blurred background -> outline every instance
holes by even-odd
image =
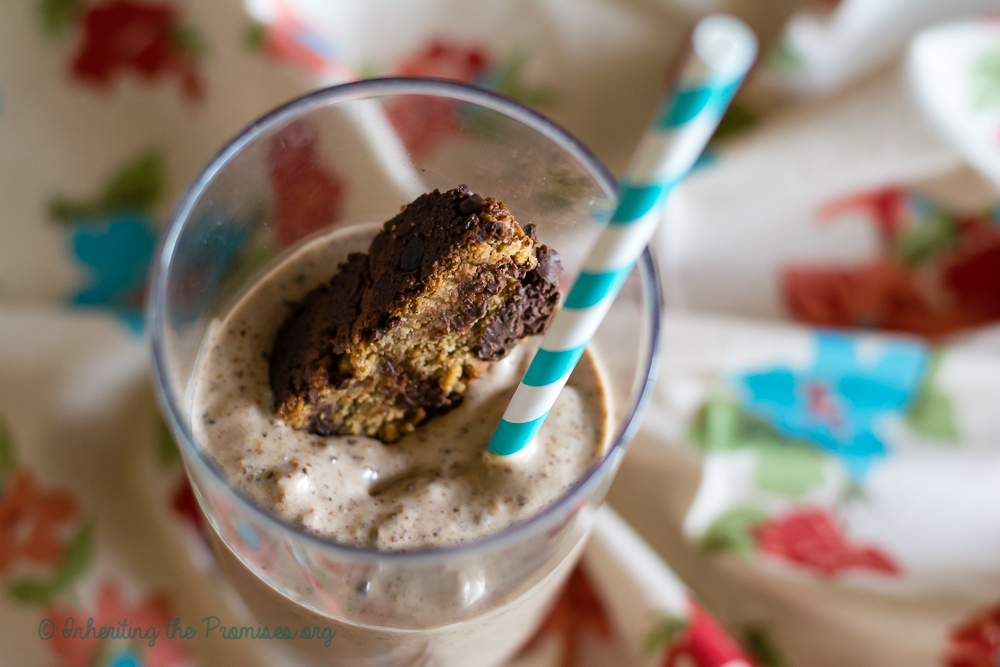
[[[692,175],[673,194],[654,244],[667,301],[660,384],[608,500],[701,601],[677,613],[616,602],[624,582],[658,577],[641,563],[590,556],[520,665],[720,665],[739,658],[764,667],[930,665],[985,667],[1000,664],[1000,146],[1000,3],[995,0],[495,0],[246,0],[5,0],[0,6],[0,589],[0,665],[285,665],[280,649],[253,642],[158,642],[155,647],[36,640],[40,618],[82,617],[163,619],[246,613],[226,586],[216,582],[193,495],[149,389],[143,311],[148,267],[173,206],[197,173],[234,133],[281,102],[322,86],[374,76],[429,76],[459,80],[504,94],[556,120],[620,177],[667,83],[673,60],[698,17],[724,10],[747,20],[762,41],[760,60]],[[277,201],[275,243],[285,247],[334,222],[353,206],[347,180],[317,158],[316,138],[300,128],[269,148],[269,183]],[[427,154],[446,142],[462,120],[453,107],[430,106],[387,115],[411,154]]]

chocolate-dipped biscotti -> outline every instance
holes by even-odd
[[[391,443],[429,417],[457,407],[469,382],[483,372],[488,363],[502,358],[525,337],[543,333],[558,302],[559,260],[556,252],[538,243],[533,224],[522,228],[502,203],[478,196],[462,185],[452,191],[423,194],[382,227],[366,253],[352,253],[330,281],[307,294],[280,328],[270,356],[270,383],[274,395],[276,416],[292,426],[322,435],[369,435]]]

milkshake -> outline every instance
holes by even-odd
[[[655,359],[659,304],[653,260],[647,255],[627,282],[593,340],[597,355],[585,356],[529,458],[510,461],[486,459],[485,446],[532,351],[532,341],[559,300],[558,280],[534,236],[558,249],[568,277],[575,274],[601,229],[594,221],[613,208],[616,183],[582,145],[558,126],[509,100],[460,84],[428,79],[364,80],[311,93],[257,120],[217,154],[180,201],[151,276],[148,318],[155,380],[164,415],[182,451],[188,475],[210,528],[206,531],[223,569],[265,625],[337,630],[331,641],[291,640],[323,665],[482,667],[501,664],[530,638],[575,563],[644,401]],[[347,309],[324,309],[335,317],[321,328],[340,330],[339,314],[348,313],[375,336],[338,338],[311,357],[301,354],[310,335],[309,318],[295,318],[313,288],[324,284],[353,253],[384,254],[370,246],[380,226],[421,193],[464,182],[507,203],[524,228],[491,250],[469,244],[459,265],[485,268],[473,283],[464,275],[425,276],[419,259],[435,249],[401,241],[390,265],[445,296],[402,307],[363,312],[378,294]],[[287,142],[289,125],[307,124],[314,142],[309,169],[338,175],[343,199],[337,211],[323,209],[322,179],[301,179],[300,195],[318,203],[293,228],[323,234],[286,249],[275,245],[290,238],[277,211],[271,156]],[[429,97],[441,101],[457,121],[434,149],[418,154],[407,151],[391,128],[361,121],[386,104],[418,111]],[[474,214],[489,224],[504,222],[469,196],[461,223]],[[284,252],[265,273],[259,260]],[[390,231],[405,241],[406,224]],[[410,318],[406,326],[391,329],[400,316]],[[331,286],[316,302],[340,293]]]
[[[196,436],[234,485],[261,508],[314,535],[346,545],[384,552],[440,549],[472,543],[504,531],[546,509],[603,459],[609,438],[609,401],[596,358],[586,352],[547,418],[529,456],[521,460],[506,460],[486,454],[486,446],[535,350],[531,341],[518,345],[503,358],[480,367],[481,376],[469,382],[459,406],[430,419],[388,444],[366,435],[323,435],[285,423],[274,414],[275,396],[269,381],[276,337],[292,308],[330,278],[331,268],[346,263],[350,252],[367,247],[380,226],[362,226],[325,235],[299,248],[250,288],[224,318],[213,325],[205,342],[195,379],[191,422]],[[370,569],[339,573],[337,605],[370,622],[361,624],[297,604],[254,577],[218,539],[215,548],[232,579],[266,624],[326,626],[338,631],[332,646],[308,645],[330,665],[377,665],[389,656],[400,664],[457,665],[496,665],[527,639],[575,561],[583,541],[576,541],[530,586],[517,585],[523,570],[518,560],[484,558],[473,568],[443,573],[439,578],[382,576]],[[477,605],[487,588],[509,592]]]

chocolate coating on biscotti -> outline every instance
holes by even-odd
[[[306,428],[318,434],[364,434],[391,442],[428,417],[457,407],[468,383],[483,371],[487,363],[504,358],[524,337],[543,333],[558,302],[559,259],[555,251],[538,244],[533,224],[522,229],[502,203],[475,194],[463,185],[444,193],[436,191],[420,196],[384,225],[367,252],[351,254],[331,280],[308,294],[278,331],[270,359],[270,379],[277,417],[299,428]]]

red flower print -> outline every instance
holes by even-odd
[[[193,100],[202,97],[202,84],[189,49],[192,33],[180,24],[177,10],[170,4],[114,0],[108,3],[88,5],[83,14],[84,35],[72,65],[73,75],[80,80],[98,86],[107,87],[120,72],[131,71],[143,78],[153,81],[169,76],[180,78],[185,94]]]
[[[664,659],[661,667],[679,667],[692,664],[696,667],[748,667],[752,664],[738,644],[734,641],[715,619],[692,601],[689,603],[690,613],[688,623],[681,634],[672,644]]]
[[[832,430],[838,430],[843,426],[844,416],[840,407],[826,384],[819,382],[808,382],[805,387],[809,413],[826,422]]]
[[[983,610],[973,616],[951,631],[948,638],[948,643],[943,661],[946,667],[996,667],[1000,658],[1000,603],[991,608]]]
[[[167,639],[164,625],[174,616],[168,599],[163,594],[149,598],[139,605],[133,605],[124,600],[117,582],[108,580],[101,585],[93,609],[76,609],[64,606],[56,606],[49,609],[45,616],[54,622],[54,633],[48,643],[61,658],[60,667],[90,667],[95,664],[97,658],[112,650],[111,663],[115,664],[115,658],[133,657],[129,664],[140,664],[144,667],[167,667],[187,662],[188,655],[180,639]],[[120,634],[112,638],[99,639],[94,635],[103,627],[110,627]],[[87,623],[92,617],[94,629],[86,637]],[[154,640],[150,627],[161,634]]]
[[[59,562],[63,555],[65,546],[58,536],[60,526],[68,521],[73,515],[75,510],[73,501],[66,493],[43,493],[37,487],[30,473],[23,469],[15,477],[0,500],[0,574],[2,574],[18,561],[25,559],[35,564],[50,565]]]
[[[429,44],[412,56],[400,63],[398,70],[399,76],[424,77],[432,77],[467,82],[473,81],[482,75],[487,67],[487,57],[482,49],[446,43],[440,40],[432,40]]]
[[[195,494],[188,478],[185,474],[180,479],[175,488],[171,498],[171,504],[174,511],[191,526],[198,530],[202,529],[202,517]]]
[[[905,192],[896,186],[876,191],[863,193],[832,202],[821,208],[818,213],[820,221],[826,221],[851,212],[862,212],[867,213],[871,216],[883,239],[892,239],[905,224],[907,211]]]
[[[760,551],[794,563],[828,576],[832,576],[849,569],[863,569],[890,575],[900,574],[900,568],[891,558],[874,547],[849,543],[834,520],[823,509],[802,509],[758,526],[755,531],[756,542]]]
[[[989,218],[963,218],[952,216],[896,187],[835,201],[819,210],[819,218],[825,221],[850,212],[866,213],[879,231],[883,247],[882,256],[854,266],[808,265],[786,267],[780,274],[780,288],[785,306],[796,319],[820,326],[871,327],[937,338],[1000,319],[1000,231]]]
[[[1000,318],[1000,232],[993,225],[972,223],[961,226],[961,237],[958,247],[944,262],[942,269],[942,283],[953,295],[957,307],[976,323],[983,323]]]
[[[272,5],[273,14],[267,23],[251,23],[246,35],[247,44],[251,50],[259,51],[278,61],[296,66],[312,76],[323,76],[329,82],[353,81],[359,77],[359,73],[336,42],[329,35],[315,31],[301,21],[299,17],[284,0],[279,0]]]
[[[784,303],[795,319],[821,326],[878,328],[890,331],[913,333],[932,338],[942,337],[964,329],[1000,319],[1000,234],[995,239],[958,250],[942,262],[938,273],[945,303],[933,304],[923,293],[913,273],[890,259],[878,259],[857,267],[845,268],[829,266],[787,267],[780,274],[780,285]]]
[[[318,52],[305,45],[297,36],[300,27],[294,24],[282,23],[275,23],[261,27],[260,49],[266,54],[278,61],[298,66],[307,73],[314,76],[322,74],[332,67],[331,62]]]
[[[559,667],[577,667],[581,636],[589,633],[604,638],[610,638],[612,634],[610,622],[602,602],[586,575],[582,566],[578,566],[571,575],[562,594],[546,620],[522,651],[527,652],[533,649],[546,637],[552,634],[557,636],[562,646],[562,657]]]
[[[933,309],[919,289],[913,277],[906,268],[891,260],[878,259],[857,267],[817,266],[788,266],[780,273],[780,286],[784,303],[795,319],[820,326],[877,328],[892,331],[909,332],[931,337],[942,336],[970,325],[970,319],[959,312]]]
[[[340,220],[343,214],[343,202],[346,186],[343,179],[322,162],[318,152],[319,138],[316,129],[308,122],[300,120],[281,130],[269,140],[268,160],[269,178],[275,195],[276,205],[274,221],[278,243],[287,246]]]
[[[442,140],[459,131],[461,125],[457,115],[455,103],[449,100],[419,96],[407,96],[390,100],[386,105],[386,113],[400,135],[406,147],[416,160],[428,156]],[[401,63],[397,69],[400,76],[418,76],[440,78],[464,82],[472,82],[484,75],[488,67],[488,58],[483,50],[471,47],[465,47],[434,40],[423,49]]]

